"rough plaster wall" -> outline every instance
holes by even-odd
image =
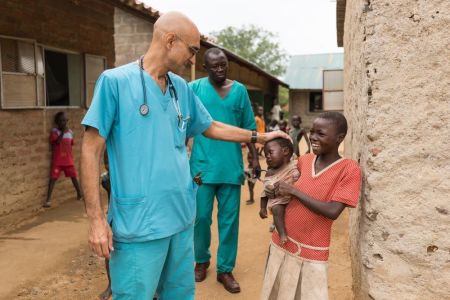
[[[0,132],[1,136],[0,143],[0,232],[6,231],[25,219],[40,211],[47,194],[47,189],[50,171],[51,149],[49,142],[49,136],[53,123],[54,114],[59,111],[65,111],[69,122],[69,126],[74,132],[75,143],[73,149],[76,170],[79,171],[79,157],[82,134],[83,130],[80,123],[84,113],[84,109],[46,109],[44,110],[16,110],[0,111]],[[75,200],[76,194],[70,179],[61,176],[55,185],[51,200],[55,206],[69,200]]]
[[[450,2],[446,0],[420,1],[393,0],[377,1],[347,0],[344,36],[345,60],[345,112],[351,124],[351,131],[348,141],[351,157],[359,159],[364,172],[362,203],[351,215],[351,248],[353,264],[355,298],[360,299],[448,299],[450,292],[450,241],[448,237],[450,220],[448,196],[450,192],[450,159],[448,139],[450,135],[450,60]]]
[[[315,113],[309,112],[309,91],[290,90],[289,94],[290,93],[289,97],[290,101],[289,106],[290,116],[297,115],[301,116],[302,120],[302,126],[308,129],[311,128],[312,124],[314,120],[320,113]]]
[[[126,12],[118,8],[114,8],[114,38],[115,44],[116,62],[115,66],[119,66],[136,60],[147,51],[151,41],[153,32],[153,23],[128,12]]]

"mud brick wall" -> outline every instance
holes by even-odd
[[[446,0],[417,1],[395,0],[366,1],[360,0],[347,0],[344,33],[345,65],[345,110],[351,129],[345,147],[348,154],[360,162],[364,172],[362,199],[358,209],[351,212],[350,221],[351,249],[355,299],[447,299],[450,294],[449,234],[450,212],[450,90],[450,39],[450,2]]]
[[[116,67],[137,60],[142,55],[146,53],[150,45],[153,33],[153,23],[149,20],[118,8],[114,9],[114,35],[116,59]]]
[[[44,108],[42,109],[0,110],[0,232],[10,229],[16,224],[41,210],[41,205],[46,196],[50,167],[51,152],[48,140],[49,132],[53,125],[53,117],[55,113],[61,110],[65,111],[69,119],[69,126],[74,131],[75,139],[75,145],[73,149],[77,170],[79,170],[79,161],[80,143],[83,130],[79,123],[85,113],[85,108],[60,109],[56,108]],[[39,43],[52,47],[79,52],[105,56],[110,67],[114,65],[114,42],[113,38],[114,28],[113,21],[114,7],[106,1],[94,0],[43,0],[29,1],[1,0],[0,5],[0,35],[35,39]],[[53,198],[55,206],[67,200],[75,201],[75,193],[70,180],[62,176],[55,186]]]

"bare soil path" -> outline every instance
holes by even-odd
[[[87,223],[82,203],[75,200],[43,213],[31,222],[17,230],[0,236],[0,299],[95,299],[104,288],[107,282],[102,259],[92,255],[87,246]],[[234,274],[241,285],[242,293],[233,295],[225,291],[215,278],[215,255],[217,247],[217,223],[214,218],[212,251],[214,255],[207,279],[197,285],[197,299],[243,299],[250,300],[259,298],[270,235],[268,231],[270,220],[260,220],[258,214],[259,204],[246,205],[244,201],[248,199],[248,192],[246,186],[242,189],[239,247],[237,265]],[[346,210],[334,225],[329,270],[329,285],[330,299],[343,300],[352,299],[350,261],[348,249],[348,218]],[[262,189],[258,183],[256,194]]]

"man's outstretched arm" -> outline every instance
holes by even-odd
[[[105,140],[99,134],[96,128],[88,127],[84,134],[81,151],[81,182],[84,195],[86,211],[89,223],[89,247],[98,255],[109,259],[111,250],[113,249],[112,242],[112,232],[110,227],[105,218],[101,203],[100,196],[99,182],[100,174],[100,162],[103,155],[105,144]]]
[[[251,141],[252,132],[248,130],[236,127],[222,123],[217,121],[213,121],[211,125],[207,130],[203,132],[203,135],[209,138],[221,140],[234,142],[247,143]],[[290,137],[286,133],[279,131],[275,131],[267,133],[258,133],[257,138],[257,142],[263,144],[273,139],[278,137],[285,138],[290,140]]]

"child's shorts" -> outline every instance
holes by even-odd
[[[54,179],[58,179],[62,171],[63,173],[64,171],[65,177],[77,177],[77,173],[75,167],[73,166],[52,166],[51,174],[51,178]]]

